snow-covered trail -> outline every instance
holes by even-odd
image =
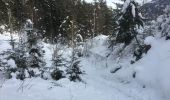
[[[86,76],[85,74],[84,79],[85,81],[86,79],[87,85],[92,86],[99,92],[102,94],[103,94],[104,98],[107,98],[107,100],[165,100],[162,96],[153,89],[143,85],[145,84],[140,84],[139,82],[132,78],[133,70],[134,72],[135,64],[132,68],[132,66],[130,63],[130,59],[126,58],[125,59],[124,61],[122,58],[122,63],[120,64],[124,67],[122,69],[115,74],[111,73],[110,72],[111,69],[115,67],[116,67],[116,61],[112,60],[114,59],[109,59],[105,58],[105,56],[107,53],[107,47],[105,44],[106,39],[107,41],[107,37],[105,36],[99,36],[94,39],[95,43],[94,44],[94,48],[91,49],[89,53],[90,53],[91,56],[87,58],[83,58],[82,61],[83,70],[87,71],[86,72]],[[105,99],[100,99],[103,100]]]
[[[106,100],[104,99],[111,100],[162,100],[162,98],[152,90],[147,88],[143,88],[143,86],[139,84],[132,80],[131,81],[127,80],[122,80],[118,78],[115,78],[114,75],[109,72],[108,68],[106,68],[99,65],[103,65],[101,64],[96,65],[98,66],[91,65],[93,64],[92,60],[85,60],[84,63],[86,66],[85,70],[87,75],[85,76],[85,80],[87,80],[87,86],[93,86],[93,88],[100,93],[104,97],[100,100]],[[104,63],[102,60],[100,63]]]

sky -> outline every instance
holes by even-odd
[[[121,2],[118,0],[105,0],[107,1],[107,5],[113,7],[114,9],[115,6],[113,2]],[[93,0],[85,0],[88,2],[93,2]]]
[[[115,4],[113,3],[120,2],[120,0],[105,0],[107,1],[107,5],[113,8],[115,8]],[[142,3],[143,0],[136,0],[137,1],[140,3]],[[85,0],[88,2],[93,2],[93,0]],[[144,0],[146,2],[152,1],[150,0]]]

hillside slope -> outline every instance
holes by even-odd
[[[169,72],[168,67],[170,59],[168,55],[170,51],[169,44],[170,46],[170,41],[166,41],[162,39],[153,39],[148,41],[151,42],[152,48],[141,60],[133,65],[130,64],[130,60],[133,58],[130,55],[120,58],[118,63],[114,53],[108,58],[106,56],[109,52],[107,44],[107,36],[102,35],[94,38],[93,48],[89,48],[88,51],[89,56],[81,58],[81,69],[85,71],[85,74],[81,76],[84,82],[70,82],[66,77],[58,81],[48,80],[44,80],[39,78],[35,78],[27,79],[24,81],[17,80],[13,78],[9,80],[4,80],[0,79],[0,100],[15,100],[13,99],[20,100],[169,100],[168,94],[169,94],[169,83],[168,78]],[[0,45],[1,51],[11,48],[8,43],[9,35],[0,35]],[[120,70],[113,74],[114,73],[109,72],[118,66],[118,65],[123,67]],[[137,76],[135,79],[131,76],[135,72],[137,72]],[[46,47],[46,53],[50,53],[50,49]],[[69,52],[68,50],[64,52]],[[49,61],[50,57],[47,61]]]

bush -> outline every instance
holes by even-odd
[[[58,80],[62,78],[64,78],[63,71],[62,71],[57,68],[51,73],[51,77],[55,80]]]

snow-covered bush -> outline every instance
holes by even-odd
[[[58,55],[54,56],[54,57],[52,61],[53,62],[51,68],[52,66],[53,70],[51,73],[51,77],[55,80],[58,80],[65,77],[64,74],[64,73],[61,69],[61,68],[66,66],[65,63],[65,61],[62,57],[62,55]],[[54,52],[57,53],[59,52]]]

